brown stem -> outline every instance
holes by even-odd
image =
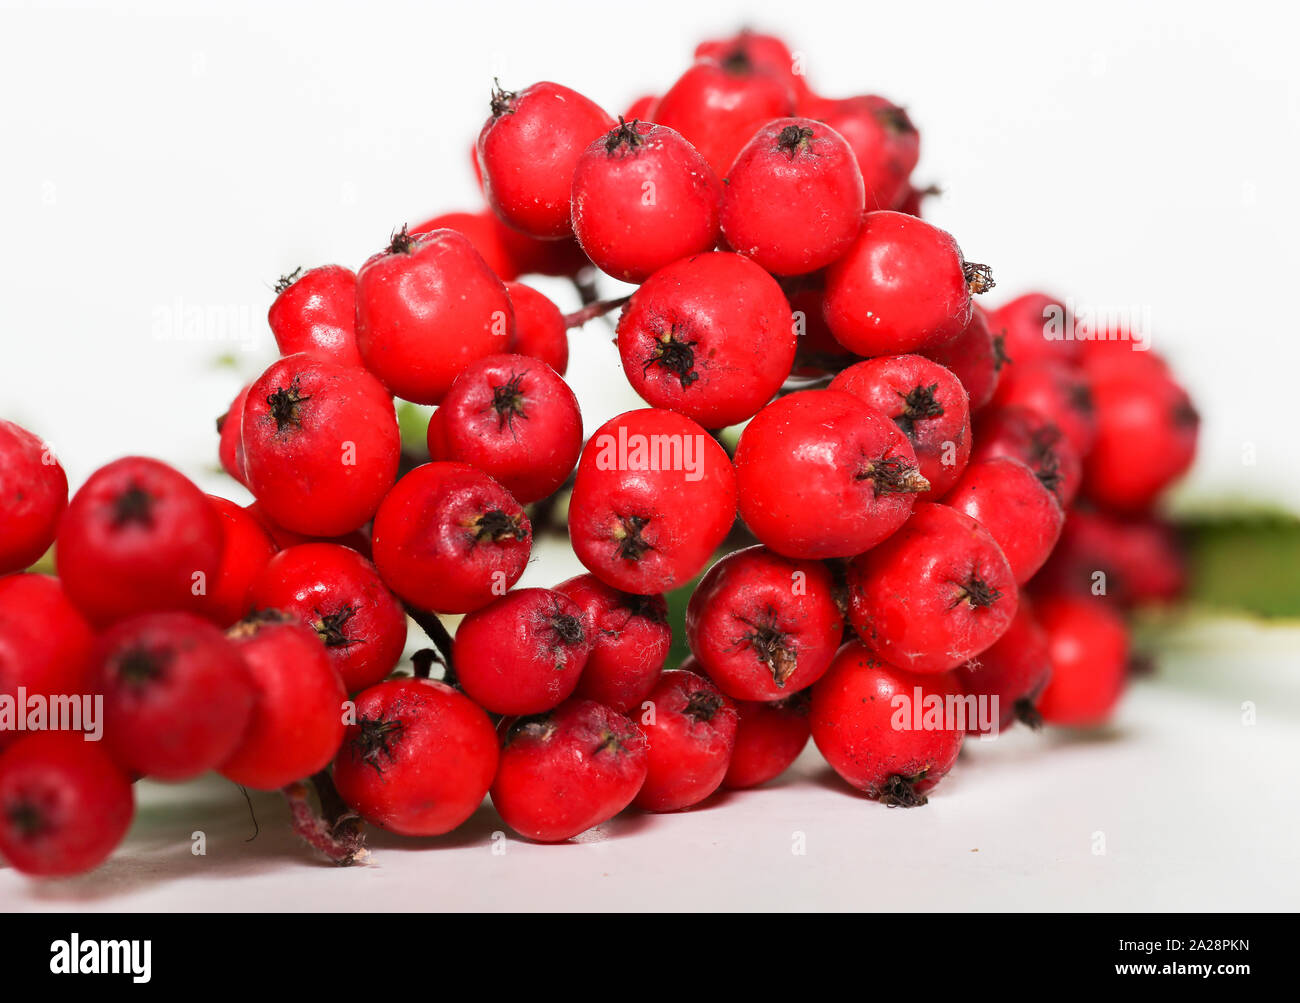
[[[631,299],[630,295],[611,300],[596,301],[564,317],[566,328],[572,328],[581,326],[589,321],[603,316],[623,306]]]
[[[437,615],[416,608],[407,603],[404,608],[408,616],[415,622],[434,644],[437,649],[445,668],[444,680],[449,681],[454,678],[453,647],[453,639]]]
[[[342,800],[327,770],[322,770],[307,781],[298,781],[283,788],[283,792],[289,803],[294,831],[306,842],[339,866],[348,866],[365,861],[369,854],[365,847],[364,833],[360,817]],[[315,789],[321,807],[320,814],[313,810],[308,793],[309,786]]]

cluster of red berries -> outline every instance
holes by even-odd
[[[131,822],[135,778],[181,781],[212,769],[247,788],[301,792],[306,779],[356,817],[397,833],[431,837],[463,824],[488,793],[506,825],[534,841],[565,841],[633,806],[660,813],[696,805],[720,787],[754,787],[782,774],[811,739],[849,785],[889,805],[917,805],[954,764],[964,737],[1026,720],[1093,726],[1112,712],[1130,667],[1126,606],[1177,596],[1184,576],[1175,540],[1152,506],[1193,457],[1198,418],[1164,363],[1113,328],[1083,338],[1047,336],[1048,318],[1072,329],[1062,303],[1031,293],[988,313],[972,302],[994,279],[920,213],[918,132],[903,109],[873,94],[833,101],[813,94],[781,40],[750,32],[699,46],[694,64],[659,98],[644,98],[617,121],[585,96],[551,82],[494,94],[475,152],[488,208],[403,228],[357,271],[323,266],[282,279],[268,319],[282,356],[238,396],[219,425],[221,464],[257,499],[246,507],[208,495],[167,464],[131,456],[97,470],[73,497],[49,448],[22,428],[0,421],[0,690],[19,713],[81,694],[103,699],[102,743],[66,726],[0,730],[0,855],[31,874],[75,873],[105,859]],[[649,407],[617,416],[584,439],[578,400],[565,381],[568,329],[621,307],[616,342],[627,378]],[[531,557],[534,517],[564,492],[573,551],[590,572],[548,588],[514,588]],[[567,316],[518,277],[531,273],[575,278],[593,266],[637,290]],[[664,593],[693,583],[723,546],[751,534],[698,580],[686,614],[687,663],[665,670],[672,639]],[[393,398],[431,406],[426,458],[404,455]],[[399,674],[410,615],[435,642]],[[951,720],[971,696],[992,701],[990,719]],[[56,543],[57,578],[23,571]],[[343,840],[338,817],[315,834],[329,853]],[[438,614],[464,614],[452,640]],[[733,452],[719,430],[744,424]]]

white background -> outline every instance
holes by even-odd
[[[157,454],[236,498],[236,488],[216,475],[212,420],[272,353],[264,318],[276,276],[301,264],[362,262],[402,222],[478,203],[467,150],[483,119],[492,76],[509,86],[556,78],[618,111],[640,93],[664,89],[687,65],[695,40],[747,23],[783,32],[806,57],[811,83],[826,94],[878,91],[906,105],[924,134],[918,180],[946,188],[928,215],[956,235],[970,258],[994,264],[999,285],[992,302],[1039,284],[1095,305],[1149,309],[1156,343],[1189,382],[1205,419],[1201,456],[1179,502],[1199,509],[1231,499],[1300,509],[1300,466],[1293,432],[1296,371],[1298,81],[1294,15],[1277,4],[686,3],[275,4],[227,0],[212,4],[0,5],[0,412],[52,439],[76,485],[98,464],[125,453]],[[1296,794],[1288,772],[1297,757],[1296,634],[1225,626],[1187,629],[1159,679],[1126,702],[1116,730],[1091,741],[1021,735],[973,749],[925,811],[898,814],[844,795],[812,755],[778,790],[733,795],[699,813],[622,820],[569,848],[510,843],[505,858],[489,854],[496,821],[486,808],[463,833],[429,844],[379,838],[375,867],[343,873],[316,866],[287,833],[275,798],[257,799],[264,834],[249,845],[245,805],[228,784],[144,789],[141,816],[126,847],[102,870],[76,881],[33,885],[0,870],[0,905],[53,908],[330,908],[363,899],[370,908],[496,907],[1293,908],[1297,905]],[[591,424],[633,403],[600,324],[574,336],[573,379]],[[213,318],[195,333],[168,338],[172,312],[198,309]],[[208,857],[189,854],[191,830],[210,833]],[[1242,727],[1241,705],[1258,704],[1259,727]],[[808,855],[791,854],[793,833],[807,834]],[[236,368],[213,368],[220,355],[235,354]],[[571,308],[570,289],[544,285]]]

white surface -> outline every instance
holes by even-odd
[[[1300,159],[1300,66],[1293,54],[1297,9],[1273,2],[1211,3],[970,4],[961,2],[870,4],[665,0],[649,8],[603,3],[268,3],[246,0],[73,4],[0,2],[0,221],[0,415],[29,423],[60,449],[75,484],[99,464],[130,451],[159,455],[194,473],[214,463],[212,420],[233,398],[242,374],[208,371],[212,357],[233,351],[253,376],[271,351],[264,319],[275,277],[301,264],[362,262],[401,221],[478,204],[467,151],[485,116],[491,77],[515,87],[543,77],[565,81],[617,112],[642,92],[664,90],[686,66],[696,40],[749,23],[782,31],[805,57],[809,80],[825,94],[879,91],[906,105],[924,133],[919,181],[942,183],[947,193],[928,210],[975,259],[995,266],[999,298],[1040,283],[1092,305],[1149,309],[1155,342],[1185,374],[1206,417],[1200,460],[1186,491],[1198,502],[1229,495],[1300,508],[1300,476],[1290,412],[1300,339],[1290,301],[1300,263],[1295,165]],[[574,381],[590,424],[634,402],[607,347],[575,352]],[[177,306],[208,318],[178,340],[163,340]]]
[[[630,813],[570,844],[543,847],[509,836],[488,804],[458,832],[439,839],[413,840],[371,833],[372,863],[346,870],[319,863],[288,829],[285,803],[271,795],[254,798],[262,832],[253,843],[247,806],[234,786],[217,780],[182,788],[144,787],[141,812],[124,848],[97,872],[77,879],[36,884],[0,868],[0,907],[23,910],[548,910],[646,911],[688,909],[1007,910],[1293,910],[1300,907],[1300,796],[1290,774],[1300,756],[1300,679],[1295,656],[1300,634],[1221,623],[1185,633],[1166,657],[1160,678],[1130,693],[1112,730],[1088,737],[1014,730],[996,741],[967,743],[961,760],[923,809],[891,809],[866,801],[844,787],[810,747],[792,772],[766,788],[717,796],[700,809],[672,815]],[[207,856],[191,855],[191,833],[207,833]],[[1254,702],[1258,723],[1242,725],[1244,701]],[[802,834],[806,854],[791,852]],[[1093,852],[1104,833],[1105,854]]]

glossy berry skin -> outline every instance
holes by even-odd
[[[569,358],[567,327],[564,316],[551,300],[531,287],[518,282],[508,282],[507,287],[515,313],[515,331],[508,352],[534,358],[546,363],[562,377],[566,372]]]
[[[737,702],[739,721],[735,745],[722,786],[727,789],[746,789],[764,784],[785,772],[795,761],[806,746],[810,733],[809,715],[811,690],[806,690],[779,701],[771,702]]]
[[[586,568],[611,587],[641,595],[663,593],[686,583],[701,570],[732,527],[736,510],[736,475],[724,449],[698,425],[679,414],[658,409],[643,409],[622,414],[600,426],[587,443],[578,465],[568,513],[569,533],[575,553]]]
[[[1038,622],[1027,599],[1022,595],[1015,617],[1001,638],[977,657],[954,670],[965,693],[991,701],[996,697],[996,732],[1004,731],[1019,721],[1036,728],[1042,721],[1034,705],[1051,677],[1051,662],[1047,636]],[[994,731],[977,721],[968,721],[967,734],[982,734]]]
[[[992,281],[967,263],[951,235],[915,217],[893,211],[867,212],[857,240],[827,271],[824,311],[827,321],[837,341],[861,357],[922,351],[942,344],[960,335],[971,319],[971,293],[990,287]]]
[[[1187,470],[1194,459],[1200,419],[1186,392],[1168,375],[1123,373],[1104,377],[1093,386],[1097,432],[1093,448],[1084,463],[1084,493],[1095,502],[1117,512],[1135,514],[1148,510],[1162,492]]]
[[[523,505],[553,494],[564,483],[576,464],[582,447],[582,420],[576,395],[548,364],[523,355],[494,355],[472,364],[459,376],[436,413],[437,421],[431,423],[427,441],[432,459],[472,464],[498,481]]]
[[[801,67],[785,42],[775,36],[745,29],[731,37],[704,41],[698,44],[694,54],[697,61],[709,60],[719,62],[747,63],[758,71],[772,74],[784,80],[801,103],[812,96]]]
[[[638,283],[678,259],[712,250],[718,241],[722,185],[704,157],[679,133],[661,125],[633,121],[621,124],[589,145],[577,162],[573,178],[572,203],[572,229],[586,254],[598,268],[623,281]]]
[[[531,240],[503,224],[489,208],[476,212],[451,212],[439,215],[408,228],[409,237],[416,238],[440,229],[454,230],[467,238],[492,271],[505,283],[511,283],[521,275],[521,266],[517,252],[522,243]]]
[[[1086,457],[1093,446],[1097,433],[1098,411],[1090,382],[1080,370],[1057,361],[1022,364],[1013,361],[1002,373],[993,403],[997,407],[1021,406],[1035,412],[1054,423],[1079,456]]]
[[[903,109],[882,97],[874,95],[864,95],[825,103],[813,115],[843,137],[853,152],[864,182],[867,210],[899,209],[910,192],[908,180],[919,159],[919,134]]]
[[[491,785],[498,763],[498,739],[487,715],[466,696],[442,682],[416,678],[397,678],[373,686],[356,697],[357,723],[348,726],[333,772],[333,781],[344,800],[366,820],[389,831],[408,836],[438,836],[457,828],[476,811]]]
[[[131,782],[98,743],[85,741],[81,735],[61,731],[29,734],[0,755],[0,856],[21,874],[45,877],[65,876],[88,871],[104,861],[124,838],[135,811]]]
[[[718,252],[682,259],[656,272],[635,292],[620,317],[617,328],[618,347],[625,374],[636,392],[651,405],[679,412],[707,428],[722,428],[748,419],[773,398],[790,372],[798,342],[790,306],[776,281],[753,262],[737,254]]]
[[[550,239],[571,235],[570,200],[574,171],[582,154],[592,142],[615,126],[614,120],[594,102],[568,87],[543,81],[518,92],[495,91],[492,101],[492,113],[480,132],[477,149],[487,199],[499,218],[516,230],[537,238]]]
[[[642,730],[625,716],[592,700],[573,699],[544,714],[520,718],[503,725],[504,737],[497,773],[491,789],[493,805],[509,827],[529,839],[540,842],[564,842],[614,817],[631,803],[645,779],[648,767],[648,746]]]
[[[776,701],[814,683],[828,667],[843,635],[843,624],[833,597],[834,584],[829,570],[820,562],[785,558],[759,545],[730,554],[711,567],[690,597],[686,618],[687,641],[700,666],[724,693],[736,700]]]
[[[149,458],[129,457],[109,463],[91,475],[69,504],[58,533],[57,568],[66,594],[93,623],[101,625],[141,612],[194,609],[199,603],[195,589],[201,583],[211,583],[219,570],[223,536],[220,518],[200,489],[173,468]]]
[[[698,804],[719,788],[726,774],[736,739],[739,717],[734,704],[708,680],[690,671],[675,669],[664,672],[648,698],[653,707],[644,709],[638,719],[649,743],[648,770],[645,782],[633,803],[644,810],[658,812],[676,811]]]
[[[1035,574],[1047,559],[1059,539],[1064,521],[1064,512],[1053,494],[1023,462],[1009,457],[995,457],[971,464],[943,500],[945,504],[973,518],[988,530],[1004,553],[1017,585],[1023,585]]]
[[[940,673],[958,666],[991,646],[1007,630],[1017,607],[1018,591],[1005,556],[988,530],[968,516],[942,504],[918,503],[908,523],[883,544],[851,561],[848,570],[850,620],[859,637],[879,657],[913,673]]]
[[[419,404],[437,404],[461,370],[480,357],[507,351],[514,331],[513,308],[505,286],[462,233],[443,228],[413,238],[401,231],[386,250],[369,258],[357,275],[357,345],[366,366],[394,396]]]
[[[53,543],[61,516],[68,503],[68,485],[65,472],[47,445],[22,427],[0,419],[0,575],[22,570],[39,560]]]
[[[1047,636],[1052,668],[1051,679],[1036,705],[1045,723],[1069,727],[1093,727],[1106,723],[1123,693],[1128,673],[1129,633],[1121,615],[1099,598],[1046,597],[1037,604],[1039,620]]]
[[[987,313],[977,304],[973,304],[971,319],[964,331],[953,340],[925,351],[924,355],[953,372],[966,390],[971,413],[977,412],[990,403],[996,390],[1005,360],[1001,345],[1001,336],[995,338],[990,331]]]
[[[456,673],[459,685],[472,700],[492,713],[516,715],[538,714],[552,709],[573,694],[593,643],[583,622],[582,608],[566,596],[551,589],[529,588],[516,590],[467,616],[457,629],[455,643]]]
[[[857,397],[878,413],[892,419],[907,437],[913,448],[921,474],[929,481],[930,489],[918,495],[918,500],[932,500],[942,497],[965,469],[972,447],[972,439],[967,394],[956,376],[941,365],[918,355],[882,356],[861,362],[844,370],[833,379],[829,388],[849,393]]]
[[[867,407],[858,397],[836,390],[809,390],[790,394],[765,407],[742,432],[735,456],[741,518],[759,540],[777,553],[796,558],[850,557],[871,548],[899,528],[911,513],[916,493],[928,488],[908,439],[895,424]]]
[[[758,129],[772,119],[788,117],[795,113],[795,97],[789,82],[780,75],[755,65],[742,54],[719,61],[707,59],[698,62],[685,72],[661,98],[654,114],[654,122],[678,132],[700,152],[719,178],[725,177],[739,152]]]
[[[825,676],[813,689],[810,719],[813,740],[832,768],[852,787],[892,807],[912,807],[926,804],[928,794],[955,764],[965,733],[951,721],[941,718],[939,727],[915,727],[916,715],[923,714],[934,699],[945,701],[962,693],[955,673],[923,674],[911,672],[875,658],[867,647],[856,640],[842,647]],[[900,719],[911,727],[898,727]],[[921,708],[915,707],[919,692]]]
[[[345,366],[359,367],[363,363],[356,344],[356,297],[357,277],[351,269],[337,265],[326,265],[284,276],[276,286],[277,295],[268,312],[268,321],[282,356],[303,353]]]
[[[396,477],[402,447],[393,402],[379,382],[366,372],[300,354],[282,358],[268,368],[249,390],[243,414],[243,442],[249,487],[270,518],[284,528],[310,536],[333,537],[355,530],[370,520]]]
[[[528,562],[532,539],[531,526],[521,506],[506,489],[484,473],[465,464],[440,462],[420,466],[401,479],[385,499],[375,518],[372,534],[373,559],[385,583],[400,597],[422,609],[448,613],[465,613],[482,607],[504,593],[518,580]]]
[[[231,626],[246,616],[250,610],[249,592],[254,580],[279,549],[255,516],[242,507],[227,499],[209,495],[208,500],[222,521],[222,548],[217,573],[208,583],[207,594],[198,600],[197,612],[223,629]]]
[[[253,714],[257,691],[241,657],[219,628],[201,618],[181,612],[142,615],[119,623],[100,638],[97,651],[96,690],[104,695],[104,739],[116,762],[131,773],[168,781],[188,780],[225,762],[240,744]]]
[[[238,651],[258,693],[249,727],[232,755],[219,767],[220,774],[240,785],[259,790],[275,790],[319,772],[333,759],[343,737],[343,704],[347,697],[343,684],[317,634],[289,614],[266,610],[232,628],[228,635]]]
[[[1024,462],[1056,497],[1063,508],[1069,506],[1078,492],[1082,477],[1082,465],[1078,452],[1065,438],[1056,424],[1048,418],[1025,407],[1012,406],[1003,408],[991,408],[981,415],[975,427],[972,462],[999,456],[1007,456]]]
[[[399,600],[386,588],[373,563],[351,549],[332,543],[307,543],[281,550],[262,570],[250,589],[250,602],[254,609],[275,609],[295,616],[317,634],[349,694],[376,683],[392,672],[402,655],[407,635],[406,616]]]
[[[216,427],[219,438],[218,455],[219,461],[225,472],[242,485],[248,487],[248,480],[243,445],[243,416],[246,399],[252,383],[242,388],[232,402],[226,413],[217,420]]]
[[[861,226],[864,202],[862,177],[850,146],[835,131],[823,124],[806,118],[783,118],[767,123],[747,142],[730,168],[722,200],[721,223],[727,245],[776,275],[797,275],[815,271],[838,259],[854,241]]]
[[[20,686],[26,694],[45,697],[90,693],[93,667],[94,635],[91,626],[67,597],[59,580],[40,574],[15,574],[0,577],[0,695],[18,701]],[[0,750],[19,736],[16,732],[0,729]]]
[[[589,573],[572,578],[554,587],[556,591],[574,601],[581,609],[584,628],[592,646],[573,696],[598,702],[623,713],[630,713],[645,700],[658,679],[671,649],[672,630],[668,620],[666,601],[662,595],[635,595],[612,588]]]
[[[1083,342],[1060,337],[1067,331],[1073,330],[1074,323],[1063,302],[1057,297],[1041,292],[1031,292],[1022,295],[989,312],[989,325],[993,335],[1002,337],[1004,352],[1011,362],[1026,366],[1042,362],[1076,363],[1081,358]]]

